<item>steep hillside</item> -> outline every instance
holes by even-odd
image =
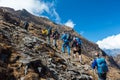
[[[118,55],[113,57],[115,61],[116,61],[119,66],[120,66],[120,54]]]
[[[104,49],[104,50],[106,53],[107,54],[112,57],[119,67],[120,69],[120,49]]]
[[[6,8],[2,7],[0,9],[0,76],[0,80],[47,80],[95,80],[97,79],[97,75],[92,73],[94,72],[93,71],[90,66],[90,63],[93,58],[93,53],[96,51],[101,51],[101,50],[96,44],[89,41],[85,39],[85,38],[78,34],[72,29],[68,27],[62,25],[56,24],[47,19],[42,17],[38,17],[31,14],[25,10],[22,10],[16,11],[10,8]],[[59,45],[57,50],[52,45],[48,45],[44,36],[41,35],[41,29],[48,27],[48,26],[52,26],[54,30],[55,29],[57,28],[61,34],[64,31],[68,31],[74,35],[75,35],[81,38],[83,43],[82,51],[83,63],[84,64],[80,64],[79,62],[71,60],[67,60],[67,54],[63,54],[60,49],[61,49],[62,42],[60,39],[58,42]],[[103,52],[104,53],[107,59],[109,66],[110,70],[108,75],[108,79],[114,80],[119,79],[120,72],[119,67],[116,63],[113,58],[108,56]],[[30,25],[29,27],[29,31],[26,31],[23,27],[23,23],[24,21],[28,21]]]

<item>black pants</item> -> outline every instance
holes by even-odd
[[[73,50],[73,53],[76,54],[78,52],[79,55],[81,55],[81,47],[77,48],[77,50]]]
[[[107,73],[98,73],[98,74],[99,79],[97,80],[106,80],[106,77]]]

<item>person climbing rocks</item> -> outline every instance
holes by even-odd
[[[48,27],[47,31],[47,35],[46,40],[47,38],[47,43],[50,44],[50,38],[52,34],[52,27],[50,27],[52,26]]]
[[[44,29],[41,30],[42,36],[46,37],[48,33],[48,30],[44,28]]]
[[[65,31],[61,37],[62,42],[63,40],[62,48],[62,52],[65,53],[65,48],[67,48],[68,54],[68,58],[70,58],[70,47],[69,43],[71,42],[71,38],[70,40],[71,35],[68,33],[66,32]]]
[[[81,64],[82,60],[81,50],[81,46],[82,42],[81,39],[75,36],[73,39],[72,44],[73,52],[73,56],[75,59],[78,58],[79,56],[79,59],[78,59],[80,62]],[[76,52],[77,53],[80,55],[77,57],[77,56]]]
[[[24,28],[27,32],[28,30],[29,24],[26,20],[23,25]]]
[[[94,69],[97,69],[98,79],[99,80],[106,80],[108,70],[108,66],[106,61],[102,54],[100,55],[97,51],[95,54],[96,58],[92,61],[91,67]]]
[[[56,49],[57,47],[57,40],[59,39],[60,35],[57,29],[56,28],[52,35],[53,41],[53,45]]]

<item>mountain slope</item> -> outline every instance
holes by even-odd
[[[119,68],[120,66],[120,49],[104,49],[104,50],[107,54],[113,58]]]
[[[118,55],[113,57],[115,61],[116,61],[120,68],[120,54]]]
[[[120,49],[102,49],[110,56],[116,56],[120,54]]]
[[[2,7],[0,9],[0,56],[0,60],[1,67],[2,67],[0,74],[4,76],[0,76],[0,80],[5,80],[13,79],[17,80],[21,79],[28,80],[28,79],[33,80],[45,79],[56,80],[60,79],[63,80],[77,80],[75,79],[86,80],[97,79],[97,75],[93,74],[92,70],[90,66],[90,63],[93,58],[93,55],[95,51],[101,51],[101,49],[95,44],[87,40],[80,35],[78,35],[75,31],[68,27],[62,25],[56,24],[45,18],[35,16],[29,13],[25,10],[22,10],[16,11],[10,8],[6,8]],[[56,27],[59,31],[61,33],[64,31],[69,31],[74,35],[78,36],[82,39],[83,45],[82,50],[83,64],[78,63],[80,62],[75,62],[72,60],[67,60],[67,56],[65,56],[66,54],[61,53],[60,49],[63,41],[59,40],[58,43],[59,45],[57,50],[53,48],[53,46],[47,44],[45,40],[46,40],[44,36],[41,35],[41,31],[42,29],[47,27],[48,26],[52,26],[54,30]],[[109,57],[106,54],[109,65],[111,71],[109,72],[108,77],[108,78],[113,80],[120,79],[119,74],[118,65],[114,62],[113,58]],[[24,21],[28,21],[30,25],[29,28],[29,32],[25,31],[22,25]],[[4,71],[5,72],[1,73],[3,69]],[[6,66],[2,66],[1,65],[5,65]],[[115,74],[114,76],[112,75]]]

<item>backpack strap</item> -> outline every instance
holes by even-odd
[[[51,36],[55,39],[58,39],[60,35],[58,32],[59,31],[54,31],[53,35]]]

